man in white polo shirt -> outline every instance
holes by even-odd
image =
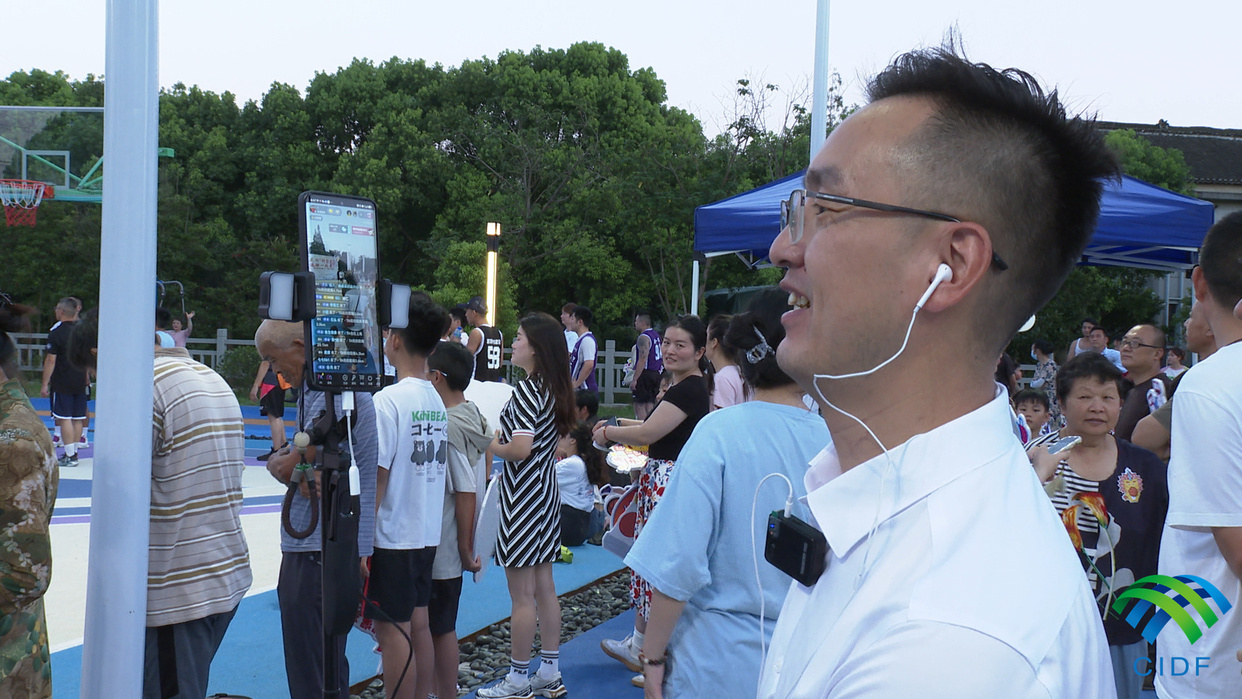
[[[806,173],[805,190],[796,191],[783,208],[785,227],[770,249],[770,259],[788,270],[782,284],[795,308],[782,318],[788,334],[778,350],[779,364],[818,400],[834,442],[814,459],[806,476],[807,503],[829,546],[825,570],[811,586],[791,584],[767,657],[759,697],[1111,699],[1116,691],[1099,611],[1067,536],[1014,435],[1006,392],[993,381],[995,359],[1025,321],[1055,293],[1087,244],[1098,215],[1102,177],[1117,177],[1117,164],[1088,120],[1066,117],[1063,106],[1025,74],[967,62],[950,47],[903,54],[869,86],[870,102],[834,130]]]
[[[1220,349],[1201,362],[1179,382],[1170,440],[1169,482],[1170,502],[1161,543],[1159,573],[1170,576],[1198,576],[1218,589],[1234,608],[1242,602],[1242,370],[1242,322],[1232,311],[1242,298],[1242,212],[1235,212],[1216,223],[1209,231],[1200,250],[1200,265],[1192,274],[1196,299],[1195,311],[1204,314]],[[1242,646],[1242,614],[1236,609],[1224,614],[1210,594],[1207,601],[1221,620],[1209,628],[1200,623],[1204,635],[1192,644],[1175,624],[1167,624],[1157,639],[1157,667],[1173,668],[1174,658],[1183,658],[1181,675],[1170,671],[1156,675],[1156,693],[1164,699],[1242,697],[1242,676],[1233,657]]]

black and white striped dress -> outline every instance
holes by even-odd
[[[500,527],[496,554],[499,565],[506,567],[521,567],[553,562],[559,557],[560,499],[555,472],[555,452],[558,436],[555,424],[553,399],[539,378],[521,381],[500,414],[502,440],[509,441],[516,435],[530,435],[533,440],[531,454],[520,462],[505,461],[502,476],[500,502]]]

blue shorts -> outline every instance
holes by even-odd
[[[51,412],[53,417],[57,419],[87,419],[87,393],[81,393],[72,394],[66,393],[52,393],[51,402]]]

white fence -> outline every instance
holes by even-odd
[[[256,344],[252,339],[229,339],[228,329],[217,329],[215,338],[188,338],[186,348],[194,359],[217,370],[219,360],[230,347]],[[47,338],[47,333],[14,333],[19,351],[19,361],[23,370],[37,372],[41,370]]]
[[[602,405],[612,405],[630,402],[630,389],[622,385],[623,369],[630,355],[629,350],[617,351],[615,340],[606,340],[603,349],[598,352],[595,370]],[[194,359],[217,370],[219,360],[230,348],[255,344],[252,339],[229,339],[228,329],[217,329],[215,339],[189,337],[186,348]],[[14,333],[14,337],[18,346],[20,366],[24,371],[37,372],[41,371],[46,343],[47,333]],[[511,377],[513,368],[509,359],[511,348],[505,347],[505,374]]]

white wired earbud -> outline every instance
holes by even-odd
[[[839,375],[817,374],[813,375],[813,385],[820,400],[831,409],[857,422],[879,446],[888,462],[881,476],[878,500],[874,519],[866,539],[866,550],[856,583],[856,591],[866,573],[871,549],[871,539],[878,525],[883,499],[883,494],[888,472],[895,467],[888,449],[868,426],[858,417],[838,407],[826,399],[818,384],[818,379],[842,379],[866,376],[874,373],[898,358],[906,348],[918,313],[943,281],[952,280],[953,272],[949,265],[941,263],[927,289],[916,303],[901,346],[894,355],[868,370]]]
[[[952,269],[946,263],[941,263],[938,267],[935,275],[928,288],[916,304],[915,308],[916,312],[922,308],[939,285],[944,281],[952,279],[953,275]]]

